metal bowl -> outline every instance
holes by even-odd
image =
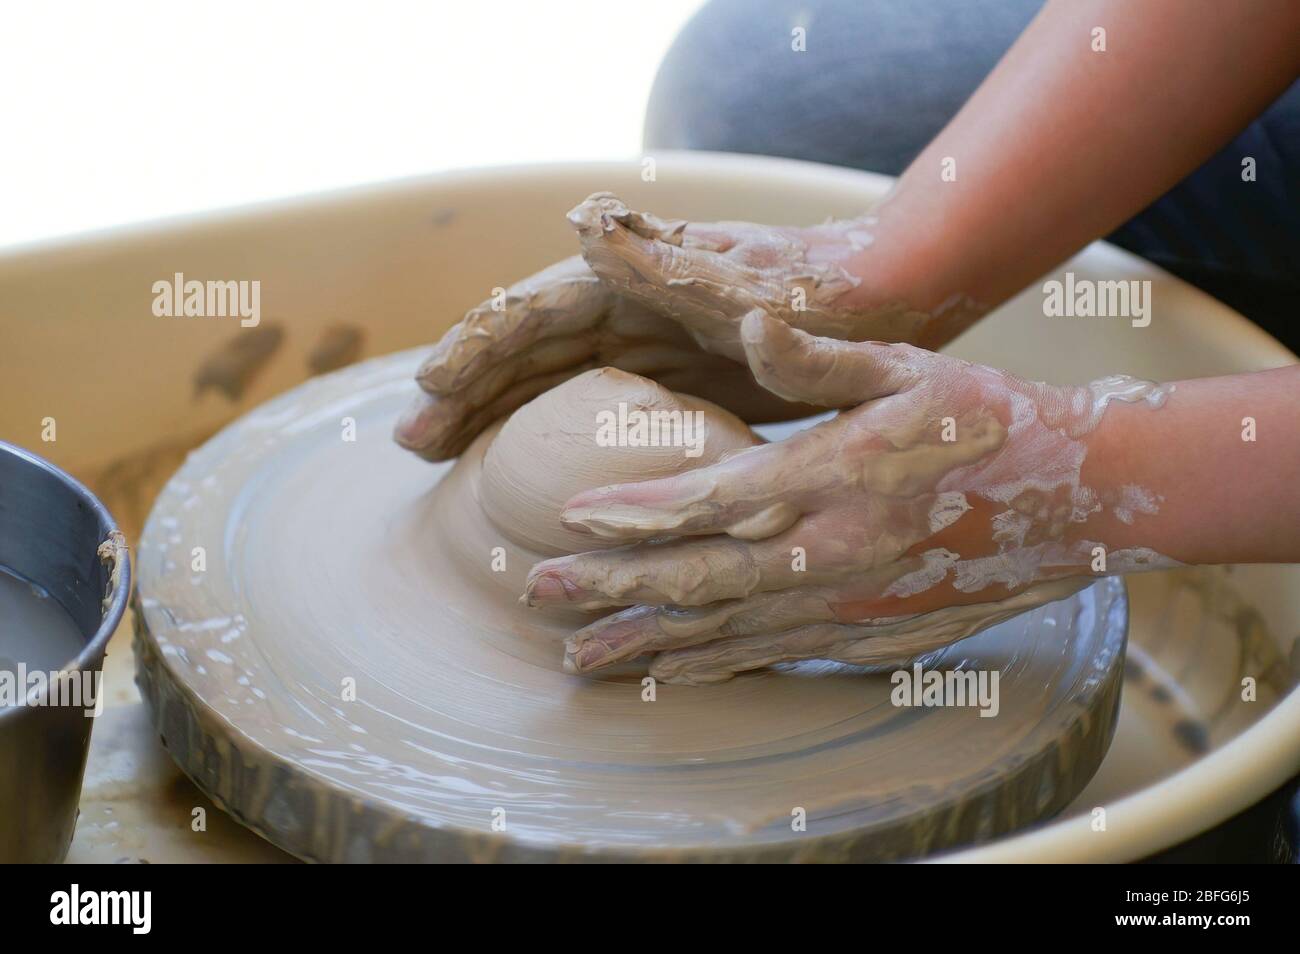
[[[83,648],[59,673],[68,684],[89,674],[93,693],[70,705],[47,689],[21,703],[0,708],[0,863],[41,863],[62,861],[73,837],[101,670],[107,645],[125,609],[132,581],[124,538],[108,511],[85,486],[49,462],[12,444],[0,441],[0,566],[35,585],[64,608],[86,640]]]

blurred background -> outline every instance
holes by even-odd
[[[339,3],[230,0],[218,6],[157,2],[6,4],[0,23],[0,248],[131,222],[457,167],[553,160],[627,158],[639,150],[644,107],[659,62],[674,36],[703,0],[657,0],[653,3],[566,0],[560,16],[554,4],[503,0]]]

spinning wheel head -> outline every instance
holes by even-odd
[[[316,860],[549,860],[592,857],[636,860],[887,859],[911,857],[990,837],[1059,811],[1091,777],[1109,745],[1118,703],[1125,623],[1123,584],[1113,579],[1004,623],[934,656],[927,669],[998,672],[998,715],[984,719],[976,706],[896,706],[890,678],[836,665],[806,664],[744,676],[717,687],[643,686],[640,671],[587,679],[561,672],[559,644],[573,622],[532,613],[507,596],[502,577],[528,572],[527,551],[507,548],[505,573],[493,572],[490,555],[503,536],[472,502],[484,476],[488,434],[455,465],[428,465],[389,441],[390,424],[408,400],[418,352],[382,358],[309,382],[244,417],[193,454],[160,495],[140,542],[136,649],[140,682],[166,746],[192,777],[235,816],[293,854]],[[195,546],[206,548],[206,572],[191,569]],[[355,422],[355,441],[340,439],[343,417]]]

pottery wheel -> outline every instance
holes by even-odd
[[[553,624],[553,640],[522,636],[521,612],[454,562],[433,494],[449,465],[429,465],[391,443],[390,426],[411,395],[421,350],[381,358],[307,383],[245,416],[193,453],[159,496],[139,544],[136,648],[139,681],[165,745],[187,774],[233,817],[300,858],[325,861],[497,860],[865,860],[915,857],[1031,824],[1064,807],[1091,777],[1109,745],[1118,706],[1126,611],[1122,582],[1107,580],[963,641],[926,661],[927,668],[999,671],[999,714],[985,719],[977,707],[905,708],[891,704],[889,676],[821,662],[761,671],[710,688],[660,684],[645,702],[641,668],[594,678],[569,675],[561,670],[563,624]]]

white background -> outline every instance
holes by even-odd
[[[477,0],[410,2],[118,2],[72,3],[0,0],[0,246],[135,221],[461,166],[566,159],[624,158],[638,152],[646,99],[659,61],[679,29],[703,0]]]

